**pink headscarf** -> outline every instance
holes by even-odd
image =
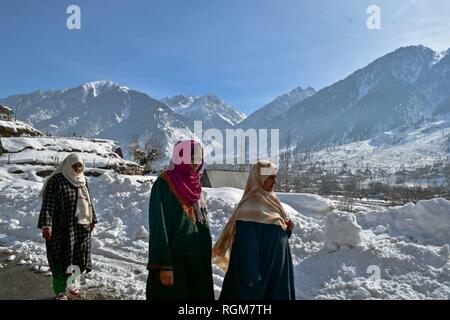
[[[191,205],[197,202],[201,197],[202,191],[201,180],[201,176],[200,172],[204,164],[203,155],[203,150],[200,143],[193,140],[187,140],[179,142],[175,145],[167,174],[169,175],[178,194],[184,201]],[[191,163],[199,163],[200,165],[195,173],[192,169]],[[193,162],[191,157],[195,157]]]

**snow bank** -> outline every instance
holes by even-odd
[[[12,180],[13,178],[9,173],[7,169],[8,168],[0,167],[0,184],[2,180],[10,180],[10,179]]]
[[[361,242],[361,227],[357,223],[356,218],[353,214],[344,212],[334,212],[327,215],[325,219],[325,226],[324,233],[325,239],[327,246],[331,249],[336,249],[343,245],[346,245],[352,247],[359,245]]]
[[[442,198],[421,201],[416,204],[410,203],[401,207],[394,207],[379,211],[377,210],[371,211],[364,215],[358,218],[358,223],[365,228],[373,228],[375,233],[388,233],[392,236],[399,237],[406,241],[422,244],[430,244],[440,246],[450,243],[450,201]]]
[[[308,216],[323,216],[330,212],[335,208],[333,202],[318,195],[313,194],[293,193],[277,193],[277,194],[281,201],[289,205],[302,214]]]

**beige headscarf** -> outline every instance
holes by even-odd
[[[84,173],[84,161],[78,153],[72,153],[64,159],[58,167],[54,171],[44,183],[42,190],[41,188],[40,197],[42,198],[50,178],[57,174],[62,173],[63,175],[73,186],[78,188],[78,197],[76,215],[78,218],[78,223],[85,225],[91,224],[93,215],[92,212],[92,206],[90,197],[89,192],[86,185],[86,179]],[[73,170],[72,166],[78,163],[83,164],[83,170],[81,173],[77,173]]]
[[[230,218],[223,231],[216,243],[213,249],[213,262],[225,271],[227,270],[232,246],[236,229],[236,221],[250,221],[267,224],[273,224],[278,225],[285,230],[287,229],[286,220],[286,214],[279,199],[274,192],[268,192],[263,189],[264,182],[269,176],[277,174],[277,167],[272,163],[268,161],[259,161],[252,169],[247,181],[243,196]]]

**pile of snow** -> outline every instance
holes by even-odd
[[[356,217],[352,213],[344,212],[334,212],[327,215],[325,219],[325,227],[324,231],[325,241],[328,248],[334,250],[344,245],[352,247],[358,246],[361,242],[361,227],[357,224]]]
[[[322,217],[330,212],[335,208],[334,203],[330,200],[314,194],[292,193],[278,193],[278,196],[282,202],[287,204],[294,208],[299,212],[304,215],[309,216]]]
[[[6,262],[10,262],[15,260],[16,256],[14,255],[9,255],[11,256],[7,256],[5,259]]]
[[[440,246],[450,243],[450,202],[442,198],[421,201],[416,204],[409,203],[404,206],[371,211],[363,215],[358,219],[358,223],[364,227],[374,229],[374,232],[379,234],[383,233],[387,233],[391,236],[400,237],[405,241],[414,242],[421,244],[430,244]]]
[[[323,218],[321,210],[329,205],[328,200],[315,195],[314,201],[302,194],[278,194],[284,203],[287,213],[296,226],[290,239],[295,271],[296,294],[298,299],[450,299],[450,274],[448,236],[448,214],[450,210],[450,202],[443,199],[423,201],[415,205],[386,209],[380,208],[359,214],[357,218],[351,213],[333,211]],[[110,296],[126,299],[145,299],[146,267],[148,251],[148,208],[151,189],[155,176],[129,176],[108,172],[101,176],[88,178],[99,223],[93,233],[92,247],[94,271],[87,275],[83,288],[105,292]],[[44,240],[36,227],[40,206],[38,194],[43,182],[16,179],[0,185],[0,244],[12,255],[21,256],[19,263],[46,270],[47,265]],[[229,217],[242,196],[243,190],[228,188],[206,188],[207,204],[213,241],[216,241]],[[223,271],[213,266],[215,294],[219,295],[224,275]],[[436,238],[432,236],[432,228],[436,228]],[[424,221],[433,221],[431,226]],[[410,237],[404,238],[408,232]],[[420,239],[428,239],[421,243]]]
[[[0,167],[0,184],[2,180],[12,180],[13,178],[9,173],[7,169],[7,168],[4,167]]]

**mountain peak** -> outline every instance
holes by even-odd
[[[401,47],[395,50],[394,52],[408,51],[415,51],[419,52],[423,51],[428,52],[432,51],[435,52],[432,49],[423,45],[409,45],[411,46],[407,46]]]
[[[436,53],[431,49],[422,45],[415,45],[413,46],[409,46],[401,47],[377,59],[365,67],[351,74],[348,78],[356,77],[359,83],[365,87],[370,86],[375,83],[387,72],[398,79],[411,84],[417,81],[429,69],[433,62]],[[366,94],[361,94],[357,96],[360,98]],[[364,92],[367,90],[361,90]]]
[[[116,85],[115,83],[110,80],[96,80],[98,81],[93,81],[84,83],[82,86],[89,87],[94,87],[98,88],[103,87],[111,87]]]
[[[171,97],[166,97],[160,100],[162,102],[171,108],[174,112],[178,113],[182,112],[182,110],[189,108],[192,104],[198,97],[189,95],[185,96],[185,95],[178,94]]]
[[[422,45],[417,45],[413,46],[409,46],[401,47],[386,55],[377,60],[390,59],[403,59],[401,60],[408,59],[425,59],[423,60],[429,59],[434,56],[436,52],[429,48]]]
[[[219,102],[223,102],[223,100],[217,96],[214,92],[209,92],[204,96],[199,98],[204,98],[210,100]]]
[[[297,87],[289,92],[288,94],[290,95],[299,94],[304,94],[306,92],[315,92],[315,89],[310,86],[304,88],[300,86]]]
[[[127,91],[130,89],[127,87],[121,86],[118,84],[110,80],[98,80],[96,81],[86,82],[80,86],[86,93],[91,92],[92,92],[93,96],[95,97],[103,93],[110,91],[114,89],[118,89],[120,90]]]
[[[202,120],[204,128],[226,128],[231,127],[240,122],[247,116],[234,107],[228,104],[222,99],[212,92],[208,92],[207,94],[199,97],[190,95],[186,96],[182,95],[178,95],[171,97],[167,97],[161,100],[175,112],[185,117],[191,121]]]

